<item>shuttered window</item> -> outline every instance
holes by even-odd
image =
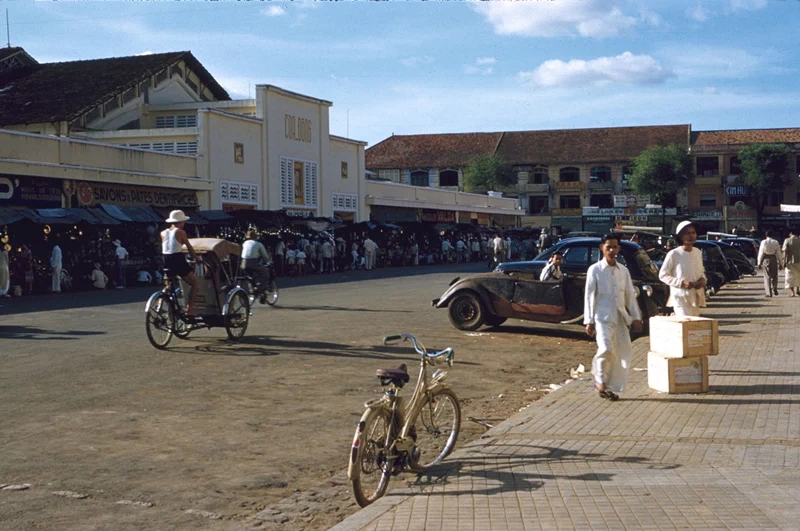
[[[281,179],[281,206],[297,206],[318,207],[318,167],[316,163],[312,162],[298,161],[285,157],[281,157],[280,179]],[[302,203],[295,203],[296,199],[295,170],[296,164],[302,164],[302,182],[299,184],[304,188],[298,192],[301,192]]]

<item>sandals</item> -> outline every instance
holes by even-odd
[[[615,401],[619,400],[619,396],[615,393],[611,391],[605,390],[607,391],[598,391],[599,396],[603,399],[611,401]]]

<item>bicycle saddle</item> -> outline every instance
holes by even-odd
[[[405,364],[401,364],[398,368],[378,369],[376,372],[376,376],[380,379],[382,384],[386,385],[389,383],[402,384],[409,383],[410,377],[407,371],[407,367]]]

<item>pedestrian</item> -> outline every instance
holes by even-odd
[[[307,254],[303,250],[302,246],[298,244],[297,249],[294,255],[300,277],[305,276],[306,272],[306,266]]]
[[[764,286],[766,297],[778,296],[778,271],[779,267],[782,262],[781,246],[773,237],[772,231],[766,231],[765,238],[760,244],[757,261],[758,267],[762,269],[764,281]]]
[[[508,235],[505,240],[505,257],[508,262],[512,259],[512,241],[511,239]]]
[[[412,243],[411,248],[410,246],[410,251],[412,259],[412,263],[415,267],[419,265],[419,246],[415,239]]]
[[[539,239],[539,253],[543,252],[549,248],[552,244],[551,242],[551,238],[549,234],[549,229],[545,228],[542,228]]]
[[[325,240],[321,247],[322,262],[322,266],[321,273],[333,273],[334,246],[330,239],[325,239]]]
[[[51,272],[51,293],[61,293],[61,282],[62,260],[62,252],[57,239],[56,239],[52,250],[50,260]]]
[[[94,262],[94,270],[92,271],[91,278],[93,285],[96,289],[105,289],[107,285],[108,281],[108,277],[103,271],[100,263]]]
[[[792,228],[789,232],[789,236],[783,243],[782,249],[784,257],[785,279],[785,289],[789,290],[791,296],[800,295],[800,238],[797,237],[797,229]]]
[[[502,237],[497,233],[492,242],[493,267],[504,261],[506,253],[505,252],[505,242]]]
[[[376,266],[376,252],[378,247],[376,243],[368,236],[367,237],[363,244],[364,252],[365,265],[367,270],[373,270]]]
[[[591,337],[596,337],[598,349],[592,363],[592,369],[596,389],[601,398],[613,401],[619,400],[617,393],[624,391],[627,382],[632,354],[632,348],[629,328],[634,332],[640,332],[642,328],[642,318],[629,271],[625,266],[617,262],[617,256],[620,251],[620,244],[618,236],[612,234],[604,236],[599,246],[604,258],[590,267],[587,273],[585,293],[584,322],[587,334]]]
[[[549,281],[553,280],[560,281],[563,279],[563,275],[560,269],[563,261],[563,254],[559,251],[555,251],[551,256],[547,264],[540,274],[540,281]]]
[[[471,242],[471,261],[475,262],[480,260],[481,246],[479,239],[476,237],[474,237]]]
[[[136,274],[137,278],[136,280],[138,285],[143,286],[149,285],[153,282],[153,278],[151,274],[144,267],[140,267]]]
[[[21,264],[28,295],[33,293],[34,273],[32,250],[25,244],[22,245],[21,260],[22,264]]]
[[[699,309],[705,307],[705,296],[706,278],[702,258],[702,252],[694,247],[697,237],[696,226],[689,221],[683,221],[678,225],[675,238],[680,246],[668,252],[665,258],[659,273],[660,280],[670,286],[670,295],[666,306],[672,307],[676,316],[700,316]]]
[[[278,275],[284,275],[286,246],[281,236],[279,236],[278,241],[275,248],[275,261]]]
[[[115,247],[116,267],[116,289],[123,289],[126,287],[125,268],[129,254],[127,250],[122,245],[121,240],[117,239],[112,242]]]
[[[0,247],[0,296],[5,297],[10,297],[9,293],[10,287],[10,278],[9,257],[8,252],[2,247]]]

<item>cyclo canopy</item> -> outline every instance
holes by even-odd
[[[241,245],[223,239],[211,238],[195,238],[189,240],[196,253],[214,253],[222,261],[230,255],[241,256]],[[183,246],[182,252],[188,252],[187,246]]]

